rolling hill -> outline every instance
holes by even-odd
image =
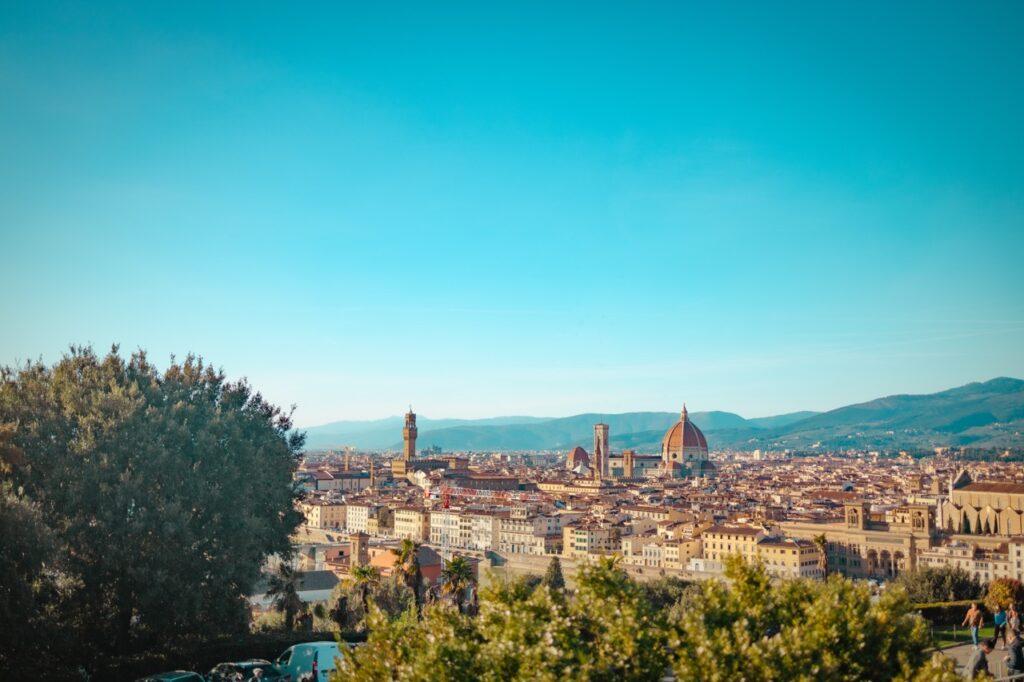
[[[846,447],[869,448],[880,447],[931,447],[945,445],[992,447],[1024,447],[1024,380],[1003,377],[984,382],[978,382],[932,394],[890,396],[817,414],[782,426],[755,432],[742,431],[719,434],[721,443],[732,446],[804,448],[817,443],[829,448]]]
[[[809,448],[817,444],[824,448],[910,448],[943,445],[969,445],[989,447],[1024,447],[1024,380],[1000,378],[925,395],[894,395],[821,413],[801,412],[749,419],[727,411],[692,412],[689,417],[705,432],[712,449]],[[637,412],[617,414],[589,413],[560,418],[517,417],[513,416],[474,420],[418,418],[420,447],[436,445],[445,450],[531,450],[562,449],[579,444],[589,449],[593,439],[593,425],[598,422],[609,423],[613,448],[631,447],[643,452],[657,451],[664,431],[678,419],[678,412]],[[400,449],[401,416],[365,422],[337,422],[307,429],[308,449],[336,448],[346,445],[370,449]]]

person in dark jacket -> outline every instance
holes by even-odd
[[[1009,640],[1007,645],[1008,655],[1005,659],[1007,667],[1007,675],[1011,676],[1024,674],[1024,640],[1021,639],[1020,633],[1013,629],[1009,629]]]
[[[964,675],[967,680],[972,680],[981,673],[990,674],[988,664],[987,655],[991,653],[995,647],[995,638],[989,638],[981,641],[978,648],[974,650],[964,669]]]

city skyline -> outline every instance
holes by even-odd
[[[254,384],[275,404],[296,405],[298,426],[399,414],[409,402],[435,417],[546,416],[642,410],[726,410],[750,417],[838,407],[891,394],[927,393],[1000,376],[1024,377],[1024,320],[1017,261],[1024,245],[1024,144],[1016,118],[1021,102],[1020,6],[957,7],[909,4],[871,8],[677,8],[405,7],[385,15],[368,8],[307,11],[187,7],[11,7],[1,28],[0,82],[11,95],[0,106],[0,227],[6,266],[0,270],[0,365],[40,357],[52,363],[70,343],[146,349],[158,366],[192,351]]]

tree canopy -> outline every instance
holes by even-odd
[[[1021,582],[1011,578],[998,578],[991,581],[988,585],[984,601],[986,608],[993,612],[1008,608],[1012,605],[1019,606],[1024,602],[1024,587]]]
[[[982,594],[982,586],[973,576],[961,567],[957,566],[945,567],[930,567],[902,573],[895,579],[894,584],[901,586],[906,592],[911,602],[919,604],[974,599]]]
[[[290,535],[302,518],[293,506],[296,493],[291,480],[303,439],[292,430],[290,415],[267,402],[244,381],[228,381],[224,374],[192,355],[160,372],[141,350],[125,360],[115,348],[101,358],[90,348],[74,347],[52,367],[36,361],[0,370],[0,424],[4,475],[31,500],[58,549],[58,569],[66,579],[60,597],[61,629],[70,629],[86,651],[121,652],[183,634],[237,631],[247,627],[247,596],[268,554],[290,552]],[[0,546],[8,542],[6,525]]]
[[[928,638],[924,622],[912,614],[905,592],[896,588],[874,602],[868,589],[836,575],[826,582],[795,580],[773,585],[763,567],[730,561],[725,581],[708,581],[695,590],[685,589],[686,608],[662,608],[610,558],[579,568],[576,592],[568,595],[542,584],[533,588],[526,580],[494,581],[481,590],[479,616],[469,617],[443,602],[426,606],[421,620],[410,610],[395,620],[373,612],[367,645],[346,654],[334,680],[658,680],[671,669],[678,679],[767,681],[772,680],[882,680],[951,682],[958,679],[948,658],[927,656]]]

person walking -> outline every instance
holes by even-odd
[[[983,623],[983,615],[976,601],[972,602],[970,607],[966,614],[965,618],[961,625],[970,627],[973,645],[976,649],[979,644],[979,631]]]
[[[1013,603],[1008,607],[1007,616],[1007,624],[1008,628],[1015,631],[1019,634],[1021,630],[1021,625],[1020,616]]]
[[[1022,640],[1019,632],[1013,628],[1009,628],[1009,640],[1007,646],[1008,654],[1005,659],[1007,667],[1007,676],[1011,677],[1024,674],[1024,640]]]
[[[1007,642],[1007,636],[1006,632],[1007,628],[1007,612],[1001,605],[993,616],[994,630],[994,634],[993,639],[998,642],[999,637],[1002,636],[1003,641],[1003,645],[1001,648],[1005,649]]]
[[[991,653],[995,646],[995,638],[989,638],[980,642],[980,647],[975,649],[967,663],[964,669],[964,675],[967,680],[974,680],[979,674],[984,673],[987,675],[991,674],[988,667],[988,662],[987,655]]]

